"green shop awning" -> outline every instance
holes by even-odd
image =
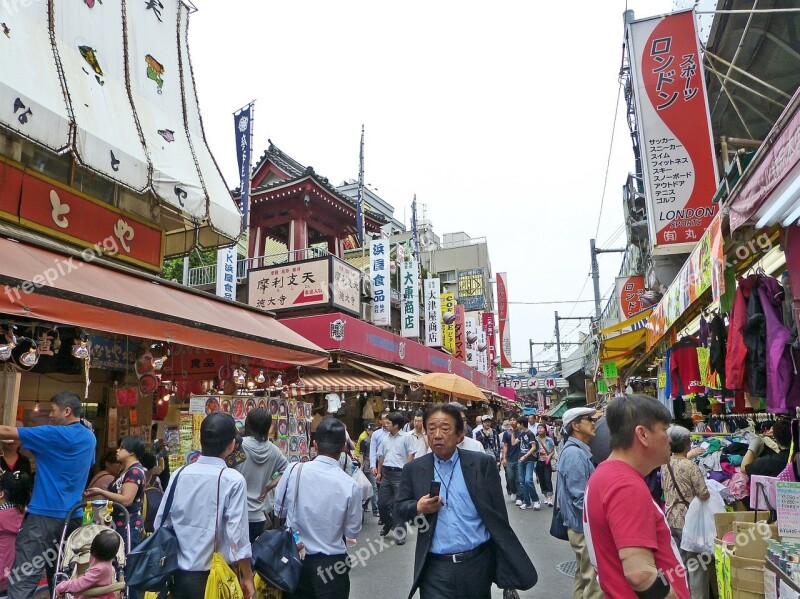
[[[568,403],[565,398],[555,406],[548,411],[545,415],[548,417],[556,418],[560,418],[566,411],[569,407]]]

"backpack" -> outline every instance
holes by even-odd
[[[143,527],[140,540],[145,538],[154,532],[154,522],[163,498],[163,492],[158,487],[150,486],[145,488],[143,496],[142,511],[142,515]]]

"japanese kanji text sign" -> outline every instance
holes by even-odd
[[[332,263],[332,277],[331,300],[333,306],[356,315],[360,315],[361,311],[361,271],[345,262],[334,257],[331,257]]]
[[[637,120],[647,202],[648,222],[654,253],[690,252],[719,210],[712,200],[717,186],[717,170],[714,155],[706,92],[693,12],[690,10],[633,22],[629,25],[628,40],[631,68],[634,80]]]
[[[216,284],[216,295],[231,300],[236,300],[237,270],[237,255],[236,246],[232,246],[227,248],[219,249],[217,253]]]
[[[295,310],[328,304],[330,300],[329,284],[330,272],[330,263],[328,258],[314,260],[291,263],[248,271],[249,293],[248,303],[252,306],[270,311]]]
[[[512,368],[511,357],[510,324],[510,319],[508,303],[508,277],[507,273],[498,273],[496,278],[497,282],[497,294],[498,316],[501,366],[504,368]]]
[[[372,323],[378,326],[387,326],[391,325],[390,296],[391,291],[390,268],[390,245],[388,239],[372,239],[370,243],[370,274],[372,285]]]
[[[456,319],[454,324],[455,330],[455,349],[454,356],[463,362],[467,362],[466,333],[465,310],[463,305],[456,304],[455,309],[455,313]]]
[[[412,258],[410,260],[403,262],[401,270],[400,288],[401,294],[401,336],[405,338],[415,338],[419,336],[419,264],[416,259]]]
[[[430,278],[424,280],[423,284],[426,324],[425,344],[430,347],[442,347],[442,342],[441,302],[440,291],[440,278]]]

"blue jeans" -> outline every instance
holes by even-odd
[[[368,480],[369,480],[372,486],[373,493],[372,497],[367,501],[371,503],[372,512],[374,515],[378,515],[378,486],[374,475],[372,474],[371,469],[364,469],[363,472]]]
[[[522,497],[523,502],[528,505],[532,505],[532,502],[539,502],[539,497],[536,488],[534,480],[535,461],[528,460],[518,463],[518,483]]]

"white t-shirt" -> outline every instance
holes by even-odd
[[[341,407],[342,403],[343,403],[339,395],[335,393],[330,393],[325,396],[325,398],[328,403],[327,412],[331,414],[337,413]]]

